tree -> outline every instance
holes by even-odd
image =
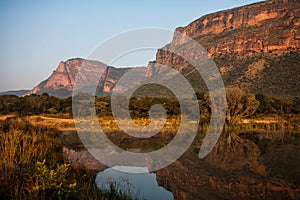
[[[259,102],[256,100],[254,95],[252,94],[247,94],[243,91],[240,89],[236,87],[230,87],[226,89],[227,102],[226,117],[227,121],[232,124],[239,122],[242,118],[248,117],[254,114],[256,110],[257,110],[259,106]]]
[[[257,113],[264,114],[272,114],[276,113],[276,110],[273,105],[274,105],[274,101],[273,99],[266,96],[262,94],[258,94],[256,95],[255,96],[256,100],[258,100],[260,104],[259,103],[259,108],[257,109]]]

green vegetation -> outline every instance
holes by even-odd
[[[41,114],[47,114],[55,116],[64,117],[71,117],[71,113],[72,99],[70,98],[63,99],[51,96],[45,93],[41,95],[32,95],[24,97],[19,97],[11,95],[0,96],[0,112],[2,115],[10,113],[15,113],[20,116],[36,115]],[[66,115],[58,115],[60,114],[64,114]]]
[[[40,126],[34,126],[28,122],[18,119],[1,121],[0,128],[0,155],[1,159],[0,166],[0,198],[3,199],[129,199],[127,194],[121,194],[117,193],[112,184],[111,190],[102,192],[97,189],[95,182],[95,172],[90,171],[81,166],[71,164],[64,157],[60,138],[61,134],[57,129]]]
[[[296,97],[287,99],[271,97],[268,97],[262,94],[256,94],[255,96],[252,94],[246,93],[234,87],[227,88],[227,96],[228,106],[239,106],[231,109],[227,109],[227,112],[235,110],[231,115],[227,115],[227,120],[236,123],[241,120],[251,117],[254,118],[262,116],[278,116],[285,117],[286,120],[292,120],[296,115],[300,114],[300,98]],[[72,99],[71,97],[64,99],[42,94],[44,95],[34,95],[23,97],[19,97],[10,95],[4,96],[0,96],[0,115],[4,115],[13,114],[20,117],[25,116],[44,115],[42,116],[63,119],[71,119],[73,114],[79,114],[76,110],[72,115]],[[160,104],[164,106],[169,119],[178,117],[181,113],[179,103],[175,97],[132,97],[129,102],[129,107],[131,116],[136,119],[146,119],[150,116],[148,112],[151,106],[155,104]],[[100,118],[112,118],[111,104],[110,97],[95,97],[95,104],[96,112]],[[209,95],[205,93],[196,93],[201,113],[201,122],[209,122],[210,114]],[[237,115],[237,108],[243,110],[243,114],[238,116],[238,119],[231,120],[233,114]],[[250,102],[257,102],[251,112],[244,111],[248,107]],[[119,100],[121,102],[123,101],[125,97],[120,95]],[[126,109],[126,107],[122,107],[122,103],[118,109]],[[34,121],[43,120],[42,118],[38,118]],[[240,104],[236,104],[237,99]],[[191,115],[193,111],[191,110]]]
[[[217,66],[226,70],[222,75],[225,86],[236,86],[246,90],[254,94],[263,94],[270,97],[287,98],[299,97],[300,73],[299,69],[300,57],[300,51],[293,51],[295,52],[286,53],[281,55],[277,55],[262,53],[255,53],[251,56],[241,56],[234,54],[218,55],[214,60]],[[261,63],[261,67],[255,69],[254,64]],[[253,76],[249,75],[253,72]]]
[[[72,112],[72,98],[62,99],[45,94],[20,97],[10,95],[6,96],[0,96],[0,115],[4,116],[0,120],[0,199],[129,199],[128,194],[118,193],[117,184],[113,183],[108,191],[99,191],[94,181],[96,172],[77,164],[72,164],[63,156],[62,147],[67,144],[63,140],[64,136],[57,128],[63,129],[73,127]],[[227,98],[228,102],[226,124],[223,136],[227,138],[227,145],[239,144],[251,149],[252,146],[241,139],[238,133],[246,131],[270,130],[274,133],[281,132],[283,128],[287,130],[299,130],[300,98],[286,99],[272,98],[259,94],[255,95],[247,93],[237,88],[227,88]],[[152,105],[161,104],[166,109],[167,117],[166,125],[162,131],[148,140],[144,139],[138,139],[127,136],[118,129],[112,115],[110,97],[95,97],[95,104],[96,110],[101,125],[112,142],[124,149],[136,148],[147,151],[161,148],[172,140],[177,131],[181,113],[179,103],[175,98],[159,97],[137,97],[130,98],[130,113],[135,122],[140,125],[146,125],[150,122],[148,111]],[[195,142],[201,142],[209,123],[211,111],[208,93],[196,93],[201,113],[199,133]],[[121,103],[125,97],[119,96],[120,109],[126,109]],[[216,146],[221,150],[226,147]],[[4,114],[10,118],[5,119]]]
[[[226,108],[227,113],[226,117],[227,121],[231,124],[235,124],[239,122],[240,122],[240,120],[253,115],[256,111],[259,106],[259,101],[256,100],[254,95],[250,94],[247,94],[240,89],[238,88],[227,88],[227,110]]]

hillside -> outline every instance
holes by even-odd
[[[282,97],[287,98],[300,96],[300,1],[296,0],[270,0],[214,13],[206,15],[192,22],[188,25],[184,27],[179,27],[175,30],[194,39],[202,45],[207,52],[207,55],[213,59],[217,65],[224,81],[225,86],[237,86],[248,92],[256,94],[262,94],[272,97]],[[107,95],[114,91],[122,92],[133,85],[129,82],[116,88],[114,87],[122,75],[132,68],[119,68],[109,67],[101,62],[74,58],[64,62],[60,62],[57,68],[48,79],[43,81],[29,92],[26,94],[40,94],[45,92],[55,96],[66,97],[71,95],[76,75],[81,68],[82,73],[80,78],[82,83],[86,88],[96,83],[95,78],[99,79],[97,95]],[[184,49],[183,54],[187,57],[193,57],[193,48],[183,49],[186,44],[185,39],[174,34],[173,41],[157,51],[156,60],[148,63],[147,69],[143,68],[134,68],[139,73],[145,73],[145,79],[152,78],[164,70],[160,67],[163,65],[171,66],[181,73],[187,78],[194,88],[196,92],[201,93],[207,90],[206,86],[200,75],[195,72],[194,68],[181,57],[169,52],[171,51]],[[157,94],[166,94],[164,90],[152,88],[151,92],[157,91]],[[102,74],[100,78],[94,76],[97,72]],[[165,78],[172,79],[172,75]]]
[[[0,96],[7,95],[11,95],[22,96],[28,93],[29,92],[31,91],[29,90],[17,90],[15,91],[10,91],[0,92]]]
[[[204,16],[196,20],[185,27],[180,27],[175,30],[194,39],[200,43],[207,51],[209,56],[213,58],[221,73],[226,86],[237,86],[252,93],[261,93],[269,96],[282,97],[287,97],[300,96],[300,7],[300,1],[292,0],[272,0],[253,4],[228,10],[218,12]],[[199,75],[191,72],[192,68],[182,57],[170,53],[169,50],[179,49],[186,44],[183,38],[174,35],[173,41],[161,49],[157,51],[155,62],[150,62],[147,71],[148,78],[160,72],[160,64],[174,67],[189,79],[196,91],[201,92],[205,91],[205,87],[196,80],[201,79]],[[183,53],[188,56],[193,56],[192,50],[188,50]]]
[[[92,86],[98,82],[97,95],[106,95],[110,93],[114,90],[121,91],[126,87],[119,86],[118,88],[114,88],[116,83],[122,75],[132,68],[116,68],[109,66],[97,61],[88,60],[80,58],[73,58],[75,59],[70,59],[64,62],[62,60],[59,64],[56,70],[55,69],[49,78],[43,81],[35,87],[29,92],[25,95],[47,93],[54,96],[61,97],[67,97],[72,95],[72,90],[76,79],[76,75],[78,75],[78,80],[80,80],[80,84],[86,87]],[[143,74],[145,72],[145,68],[138,67],[133,69]],[[95,77],[95,74],[101,74],[101,77]]]

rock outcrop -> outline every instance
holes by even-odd
[[[196,20],[185,27],[178,27],[176,31],[188,36],[199,41],[207,50],[209,54],[213,57],[220,55],[237,53],[244,56],[262,52],[267,53],[280,54],[300,49],[300,1],[287,1],[273,0],[249,5],[228,10],[218,12],[204,16]],[[162,49],[157,52],[156,62],[163,64],[178,64],[172,62],[171,59],[164,55]],[[171,46],[177,46],[185,44],[185,38],[174,36]]]
[[[300,61],[299,57],[300,45],[300,1],[296,0],[271,0],[269,1],[257,3],[206,15],[196,20],[185,27],[180,27],[175,30],[183,35],[174,34],[172,42],[157,51],[155,62],[150,62],[148,66],[147,73],[148,77],[159,72],[160,65],[172,66],[182,73],[182,68],[187,62],[180,56],[169,52],[169,50],[182,48],[187,44],[184,37],[186,35],[200,43],[207,52],[208,56],[213,58],[222,73],[224,81],[226,86],[235,85],[254,93],[263,93],[270,96],[299,96],[299,67]],[[271,87],[267,82],[274,82],[277,87],[277,91],[265,90]],[[184,52],[185,56],[193,56],[193,49],[189,49]],[[255,76],[247,76],[254,70],[256,74]],[[290,84],[286,82],[286,78],[292,78]],[[293,90],[297,84],[298,92]],[[276,82],[279,76],[280,78],[278,86]],[[259,70],[257,70],[258,64],[255,63],[260,63]],[[280,88],[283,84],[286,88]],[[281,72],[285,69],[285,74]],[[281,83],[284,79],[284,84]],[[279,67],[277,69],[270,69]]]
[[[88,60],[80,58],[73,58],[75,59],[70,59],[64,62],[62,60],[59,64],[56,70],[54,70],[50,77],[42,82],[31,90],[27,95],[34,94],[38,94],[47,93],[54,96],[62,97],[66,97],[71,96],[76,77],[77,75],[77,80],[80,80],[81,87],[87,87],[95,85],[98,81],[97,92],[98,95],[103,95],[111,93],[114,90],[118,91],[122,91],[127,88],[120,86],[115,89],[115,85],[122,75],[132,68],[116,68],[109,66],[97,61]],[[139,67],[133,69],[141,73],[145,73],[146,68]],[[95,74],[101,74],[101,77],[96,77]]]
[[[300,96],[300,0],[269,0],[206,15],[196,20],[185,27],[180,27],[175,30],[199,42],[203,47],[203,53],[213,58],[221,73],[225,86],[237,86],[249,92],[257,94],[259,93],[275,97],[291,97]],[[46,92],[52,95],[63,97],[70,96],[73,86],[75,80],[75,76],[80,68],[84,66],[84,73],[81,74],[80,78],[83,85],[88,86],[95,83],[93,75],[97,72],[102,74],[99,80],[97,95],[110,93],[114,90],[120,92],[126,89],[130,84],[115,86],[120,77],[131,68],[120,68],[108,67],[103,63],[76,58],[61,62],[58,67],[47,80],[42,82],[26,94],[38,94]],[[164,65],[171,66],[184,75],[189,81],[196,91],[200,93],[206,91],[206,87],[205,83],[189,63],[180,56],[172,53],[168,50],[179,49],[185,46],[186,42],[184,38],[175,33],[172,42],[164,47],[158,50],[156,56],[156,61],[149,62],[147,69],[143,68],[134,68],[140,73],[145,73],[145,79],[150,78],[163,71]],[[183,48],[185,57],[193,57],[195,53],[192,47],[188,49]]]

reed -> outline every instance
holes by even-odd
[[[108,197],[117,197],[114,199],[129,199],[129,197],[115,191],[101,191],[96,188],[95,179],[96,172],[90,171],[82,166],[72,165],[68,160],[64,158],[60,136],[61,132],[56,129],[43,126],[35,126],[29,123],[20,119],[8,120],[0,123],[0,155],[1,159],[0,164],[0,199],[78,199],[112,199]]]

